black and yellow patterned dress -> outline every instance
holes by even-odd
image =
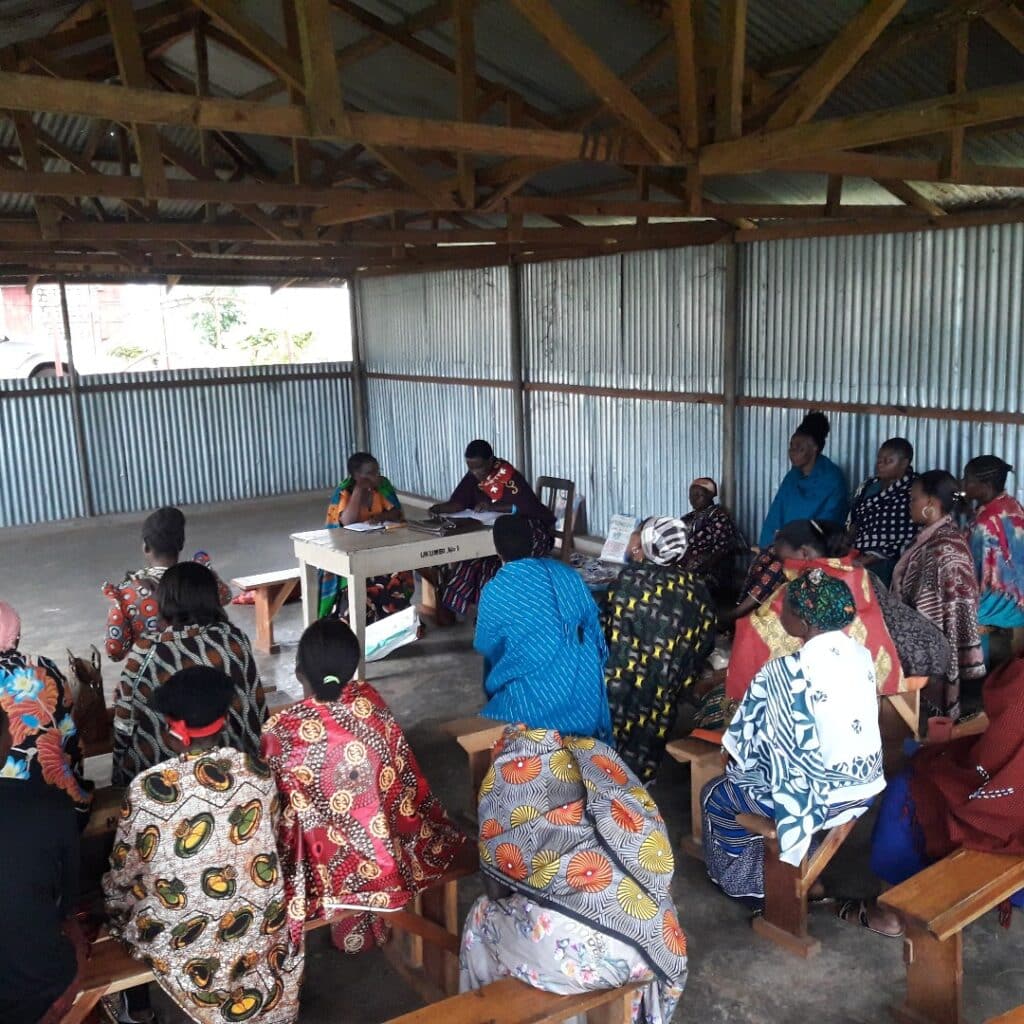
[[[671,566],[665,567],[646,562],[627,566],[609,592],[602,619],[609,651],[606,678],[615,744],[621,756],[643,782],[650,781],[656,774],[676,721],[678,697],[683,689],[694,684],[714,644],[716,618],[711,598],[703,581],[694,574]]]

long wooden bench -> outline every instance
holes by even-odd
[[[429,888],[418,894],[405,910],[385,914],[394,931],[393,939],[384,950],[389,961],[417,993],[427,1002],[442,1000],[458,991],[459,931],[457,913],[457,880],[476,874],[478,863],[475,844],[467,843],[459,859]],[[143,963],[133,958],[125,945],[106,934],[93,942],[80,993],[61,1024],[84,1024],[103,997],[154,981],[152,971]],[[344,912],[326,920],[308,921],[305,926],[306,933],[362,913],[354,910]]]
[[[680,844],[681,851],[703,861],[701,791],[706,784],[723,773],[721,735],[699,732],[699,734],[671,741],[666,746],[666,752],[677,762],[690,764],[690,795],[691,817],[690,833],[682,837]]]
[[[253,592],[255,600],[256,630],[255,648],[262,653],[277,654],[281,648],[274,641],[273,621],[283,606],[297,591],[301,584],[299,568],[296,568],[236,578],[231,581],[234,586],[245,592]]]
[[[1007,855],[959,850],[881,895],[878,904],[897,913],[905,925],[904,956],[907,973],[906,998],[893,1013],[904,1024],[963,1024],[963,929],[1024,887],[1024,856]]]
[[[588,1024],[632,1024],[631,1006],[635,985],[570,995],[558,995],[536,989],[516,979],[506,978],[470,992],[455,996],[392,1019],[388,1024],[556,1024],[578,1015],[584,1016]]]

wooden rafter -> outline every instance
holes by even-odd
[[[334,59],[332,28],[328,0],[295,0],[295,9],[301,47],[306,99],[311,128],[317,135],[328,136],[343,133],[344,119],[338,73]]]
[[[953,95],[961,95],[967,90],[967,72],[970,24],[965,22],[956,27],[953,31],[949,89]],[[965,129],[961,127],[954,127],[950,131],[944,147],[942,167],[942,175],[949,180],[957,180],[962,173],[964,156]]]
[[[34,123],[30,115],[25,112],[16,111],[10,114],[15,131],[19,149],[26,169],[31,174],[40,175],[45,172]],[[60,216],[54,204],[46,197],[35,196],[34,207],[41,232],[44,239],[55,239],[59,237],[59,228]]]
[[[810,120],[843,78],[866,52],[904,6],[906,0],[869,0],[810,66],[801,74],[766,124],[769,129],[778,129]]]
[[[721,27],[720,53],[717,71],[715,98],[715,140],[721,142],[737,138],[742,134],[743,116],[743,91],[746,45],[747,0],[722,0],[720,9]]]
[[[1024,13],[1019,8],[1012,6],[999,6],[985,13],[984,17],[988,24],[1013,46],[1019,53],[1024,53]]]
[[[146,69],[131,0],[106,0],[108,16],[121,79],[124,86],[141,87],[146,85]],[[152,125],[141,123],[132,123],[132,131],[147,199],[167,195],[167,184],[160,150],[158,130]]]
[[[602,100],[627,128],[637,133],[663,162],[672,163],[680,162],[681,148],[673,132],[655,116],[588,45],[584,43],[546,0],[511,0],[512,4],[579,76]]]
[[[671,0],[676,58],[676,71],[678,94],[678,107],[680,122],[680,133],[684,144],[692,150],[698,148],[701,142],[702,104],[700,98],[700,77],[697,59],[697,27],[695,23],[695,0]]]
[[[899,181],[880,179],[876,179],[876,183],[907,205],[921,210],[932,217],[941,217],[946,215],[942,207],[928,199],[910,184],[904,181]]]
[[[473,10],[474,0],[454,0],[454,15],[456,66],[456,105],[458,119],[470,123],[476,121],[476,54]],[[471,209],[475,204],[475,175],[472,157],[468,154],[459,154],[458,159],[458,188],[464,207]]]

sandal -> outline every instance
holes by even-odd
[[[862,927],[878,935],[888,938],[903,938],[904,928],[900,928],[899,932],[888,932],[873,927],[870,922],[867,901],[851,899],[840,902],[836,911],[836,916],[845,923],[853,920]]]

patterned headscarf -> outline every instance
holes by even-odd
[[[701,477],[693,480],[690,486],[697,486],[702,488],[710,493],[712,497],[717,497],[718,493],[717,485],[714,480],[708,477]]]
[[[643,525],[641,531],[641,546],[646,559],[658,565],[665,566],[672,565],[681,560],[686,551],[688,543],[687,527],[682,520],[669,517],[649,518]]]
[[[852,593],[846,583],[818,569],[811,569],[792,582],[787,586],[786,601],[791,611],[805,622],[824,631],[840,630],[850,625],[857,613]]]
[[[12,606],[0,600],[0,651],[5,651],[13,649],[17,646],[21,630],[21,623],[19,615]]]

